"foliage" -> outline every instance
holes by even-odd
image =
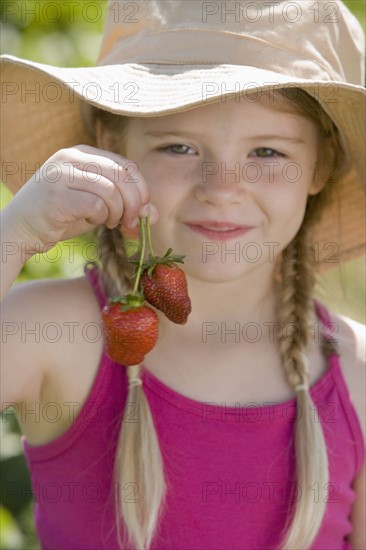
[[[43,63],[59,66],[89,66],[94,64],[97,57],[101,40],[101,33],[107,4],[106,0],[98,0],[91,2],[87,0],[80,1],[46,0],[28,0],[24,1],[4,0],[0,3],[1,22],[1,29],[3,53],[10,54]]]

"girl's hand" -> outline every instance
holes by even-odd
[[[126,227],[133,227],[139,216],[146,216],[149,211],[145,208],[149,205],[151,223],[156,223],[159,216],[157,209],[149,203],[150,196],[147,184],[135,164],[118,154],[85,145],[80,145],[60,150],[48,159],[43,165],[21,189],[10,202],[7,208],[11,210],[11,217],[16,225],[18,235],[22,236],[29,247],[39,246],[44,253],[59,241],[67,240],[87,232],[97,225],[104,224],[109,228],[113,228],[120,224]]]

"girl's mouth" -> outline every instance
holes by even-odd
[[[242,236],[253,228],[253,226],[241,226],[233,224],[229,222],[200,222],[196,223],[186,223],[187,227],[188,227],[193,231],[202,235],[212,240],[217,241],[223,241],[228,240]]]

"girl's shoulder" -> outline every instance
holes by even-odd
[[[93,364],[94,353],[100,352],[103,345],[101,329],[100,307],[88,280],[85,276],[72,279],[42,279],[14,285],[2,302],[2,327],[3,331],[2,368],[3,382],[0,402],[33,402],[42,399],[42,393],[46,385],[47,379],[55,379],[55,373],[65,373],[76,365]]]
[[[86,310],[89,315],[93,315],[98,317],[99,308],[95,294],[86,276],[84,275],[74,278],[53,278],[37,279],[16,284],[11,289],[8,294],[4,299],[4,304],[8,301],[15,305],[20,301],[25,314],[37,304],[36,315],[47,314],[52,310],[53,318],[62,317],[64,311],[70,312],[79,312],[81,315]]]
[[[352,401],[359,418],[365,439],[366,439],[366,357],[366,326],[350,318],[335,312],[331,312],[330,315],[334,330],[333,337],[337,343],[342,372],[349,390]]]
[[[5,409],[7,404],[15,404],[15,410],[23,411],[24,405],[54,402],[60,403],[69,400],[79,403],[81,407],[87,395],[97,371],[103,349],[103,339],[99,304],[87,278],[83,276],[71,279],[42,279],[14,285],[10,290],[2,302],[2,317],[3,327],[1,409]],[[63,420],[58,426],[47,423],[35,423],[29,414],[25,419],[20,415],[23,433],[30,436],[30,442],[38,444],[52,438],[64,429]]]
[[[358,416],[365,440],[366,440],[366,376],[365,353],[365,325],[362,324],[342,315],[333,313],[331,316],[333,322],[338,330],[338,343],[342,372],[346,381],[354,407]],[[365,536],[364,525],[365,511],[366,467],[366,463],[364,463],[356,478],[353,481],[352,486],[356,496],[350,518],[353,528],[351,539],[352,547],[357,548],[365,547]]]

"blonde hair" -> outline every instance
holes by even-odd
[[[296,395],[298,413],[295,420],[294,441],[296,464],[296,487],[300,487],[301,496],[289,512],[279,547],[283,550],[310,548],[320,528],[326,508],[326,498],[314,503],[311,487],[315,482],[325,488],[329,478],[327,450],[321,423],[313,420],[314,403],[307,388],[309,381],[307,353],[310,326],[314,312],[313,290],[315,277],[314,272],[314,261],[310,247],[310,237],[314,226],[319,221],[323,209],[329,198],[333,180],[341,175],[346,166],[346,157],[336,127],[317,101],[300,88],[290,90],[276,90],[274,94],[277,102],[275,107],[281,111],[296,112],[315,122],[322,146],[331,144],[333,153],[332,168],[326,178],[326,185],[317,195],[309,196],[303,223],[293,240],[283,251],[280,268],[278,300],[279,324],[278,340],[279,350],[289,385],[294,389]],[[115,462],[114,479],[119,495],[115,500],[116,510],[118,542],[121,548],[133,546],[139,549],[148,550],[158,530],[164,507],[168,484],[164,471],[164,465],[153,419],[142,385],[130,384],[125,408],[135,401],[139,416],[137,422],[122,422]],[[119,227],[112,229],[99,225],[94,231],[99,251],[101,283],[107,297],[131,291],[131,272],[126,260],[125,243]],[[118,132],[119,141],[125,136],[127,118],[93,108],[91,112],[92,121],[88,128],[93,126],[97,118],[113,133]],[[127,483],[133,483],[138,488],[137,503],[126,503],[122,495]],[[128,379],[139,377],[140,366],[127,367]],[[128,540],[121,541],[119,527],[122,523]],[[304,384],[303,389],[295,391],[298,384]],[[270,96],[264,92],[263,97],[269,102]],[[292,101],[291,94],[297,94]]]

